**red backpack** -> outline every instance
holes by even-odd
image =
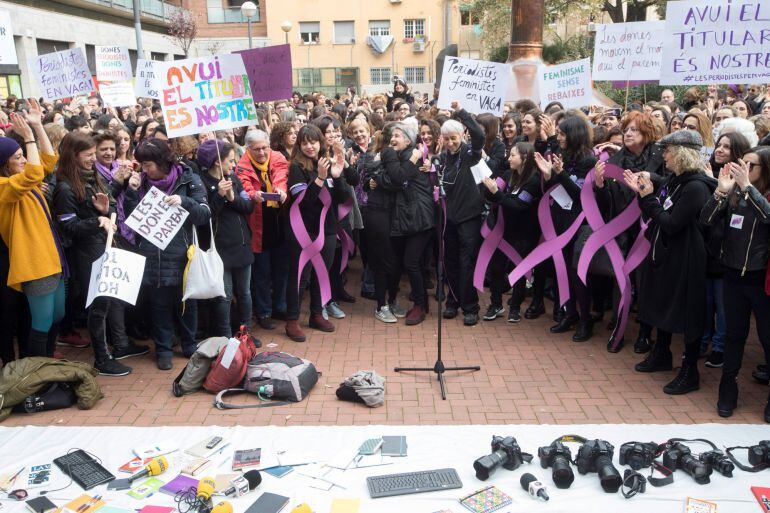
[[[233,345],[232,341],[223,347],[220,351],[217,358],[212,364],[202,387],[209,392],[215,394],[226,389],[240,387],[246,374],[248,362],[257,354],[257,348],[247,330],[242,326],[240,331],[232,339],[239,341],[236,350],[230,349]],[[229,365],[225,365],[229,360]]]

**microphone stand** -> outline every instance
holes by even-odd
[[[446,367],[442,359],[442,321],[443,299],[444,297],[443,284],[444,243],[443,238],[442,227],[445,221],[445,213],[444,209],[446,194],[444,188],[443,174],[443,166],[436,165],[437,171],[439,196],[438,221],[436,232],[437,230],[439,252],[437,264],[437,286],[441,287],[440,292],[436,294],[437,308],[437,359],[433,367],[395,367],[394,372],[432,372],[436,374],[439,382],[442,400],[446,400],[446,396],[445,379],[444,375],[446,371],[479,371],[481,366],[472,366]],[[438,172],[439,167],[442,169],[441,173]]]

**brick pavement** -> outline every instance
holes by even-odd
[[[342,305],[348,318],[336,322],[337,331],[329,334],[307,330],[308,341],[299,345],[284,337],[282,326],[271,332],[254,330],[264,345],[277,344],[272,350],[284,350],[312,360],[323,374],[316,388],[304,402],[276,408],[218,411],[212,405],[213,396],[203,392],[177,399],[170,394],[170,383],[186,363],[181,356],[174,357],[174,370],[162,373],[155,368],[153,353],[123,361],[135,369],[130,376],[116,378],[98,377],[105,396],[93,410],[83,411],[73,409],[32,415],[13,415],[2,425],[236,425],[488,424],[659,423],[704,423],[709,422],[762,423],[762,411],[769,389],[756,383],[750,378],[750,370],[762,359],[755,332],[747,345],[739,407],[731,419],[718,418],[715,408],[720,370],[701,367],[701,391],[675,397],[663,395],[662,386],[675,376],[674,371],[647,375],[633,372],[633,365],[641,359],[627,346],[618,355],[605,352],[608,334],[602,322],[592,340],[581,344],[572,343],[570,334],[550,335],[550,316],[513,325],[501,319],[464,328],[461,318],[444,322],[444,362],[448,365],[480,364],[481,372],[447,373],[448,400],[442,402],[435,377],[427,373],[394,373],[394,366],[432,366],[436,358],[436,317],[433,311],[421,326],[387,325],[373,319],[374,302],[359,298],[354,305]],[[386,405],[376,409],[337,400],[334,392],[342,379],[360,369],[373,368],[386,377]],[[91,350],[61,349],[71,359],[91,359]],[[635,340],[636,324],[631,323],[627,340]],[[682,350],[681,336],[674,341],[675,354]],[[359,290],[357,282],[348,285],[351,292]],[[487,296],[482,299],[482,310],[487,306]],[[255,400],[243,395],[239,400]],[[361,261],[352,262],[355,269]]]

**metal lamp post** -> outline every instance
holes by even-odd
[[[291,21],[285,20],[281,25],[281,29],[284,31],[285,35],[285,43],[289,45],[288,34],[292,29],[293,25]]]
[[[247,18],[248,33],[249,49],[253,48],[252,47],[252,38],[251,21],[253,17],[257,14],[258,10],[257,6],[254,2],[246,1],[241,6],[240,10],[242,15]]]

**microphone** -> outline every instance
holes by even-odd
[[[521,476],[520,483],[523,489],[528,492],[531,497],[535,498],[539,498],[545,501],[549,501],[549,497],[546,491],[546,488],[536,477],[529,473],[526,473]]]
[[[222,501],[217,504],[211,509],[211,513],[233,513],[233,508],[232,504],[228,501]]]
[[[224,491],[224,496],[232,496],[239,497],[253,490],[258,487],[262,480],[260,472],[257,470],[249,470],[243,474],[243,476],[231,480],[231,487]]]
[[[128,478],[128,482],[130,483],[146,476],[155,476],[161,474],[167,470],[169,466],[168,460],[165,456],[161,456],[152,459],[142,470],[134,474]]]
[[[216,486],[215,481],[213,477],[203,477],[199,482],[196,489],[196,496],[199,500],[204,502],[209,500],[213,494]]]

